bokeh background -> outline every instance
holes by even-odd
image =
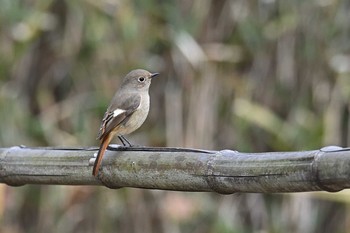
[[[349,108],[350,86],[350,2],[339,0],[286,1],[269,0],[251,1],[244,0],[158,1],[154,0],[134,1],[121,0],[81,1],[47,0],[1,0],[0,6],[0,146],[7,147],[15,145],[40,146],[97,146],[96,136],[102,116],[122,77],[132,69],[141,68],[162,73],[151,85],[151,111],[144,125],[136,132],[128,137],[134,143],[152,146],[173,146],[220,150],[233,149],[245,152],[280,151],[317,149],[327,145],[349,146],[350,136]],[[35,186],[11,187],[0,185],[0,232],[11,233],[34,232],[165,232],[173,233],[186,232],[202,233],[225,232],[350,232],[349,192],[334,193],[264,194],[236,194],[227,196],[211,193],[189,193],[130,189],[110,190],[104,187],[68,186]]]

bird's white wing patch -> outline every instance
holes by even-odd
[[[116,117],[121,114],[125,112],[126,110],[121,109],[117,109],[113,111],[113,117]]]

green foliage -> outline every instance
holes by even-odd
[[[162,146],[182,146],[209,149],[229,148],[244,151],[269,151],[314,149],[331,144],[342,146],[349,146],[349,123],[350,73],[348,7],[346,1],[203,1],[84,1],[40,0],[36,1],[2,0],[0,4],[0,114],[1,124],[0,143],[3,147],[24,144],[30,146],[90,146],[99,144],[95,139],[103,113],[122,77],[132,68],[144,68],[161,74],[153,83],[151,89],[151,112],[143,127],[130,136],[135,143]],[[156,192],[137,190],[111,190],[89,187],[30,187],[23,189],[3,187],[0,191],[1,232],[46,232],[55,229],[59,232],[98,232],[103,231],[128,232],[346,232],[345,219],[331,217],[335,211],[331,201],[321,203],[311,196],[282,196],[280,200],[273,196],[265,200],[261,195],[255,198],[248,195],[225,197],[215,195]],[[178,216],[170,220],[169,215],[179,214],[180,207],[164,211],[170,205],[169,196],[188,204],[186,221]],[[299,200],[311,208],[306,214],[294,206]],[[318,205],[325,205],[322,216],[312,209]],[[293,205],[293,219],[286,214]],[[326,225],[332,219],[331,227],[317,227],[318,224]],[[259,208],[251,206],[251,198]],[[24,221],[15,221],[20,218],[29,218]],[[346,210],[341,209],[340,213],[348,214]],[[301,220],[306,215],[308,221]]]

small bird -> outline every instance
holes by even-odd
[[[100,146],[94,165],[92,174],[97,177],[102,160],[104,154],[110,142],[116,134],[124,146],[128,145],[131,146],[130,142],[123,136],[129,134],[130,134],[141,126],[147,117],[150,105],[150,98],[148,93],[152,78],[158,75],[160,73],[151,73],[142,69],[136,69],[127,74],[124,78],[121,85],[115,94],[102,120],[97,139],[100,139]]]

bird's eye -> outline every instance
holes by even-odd
[[[142,83],[143,81],[144,83],[145,79],[144,77],[140,77],[139,76],[138,81]]]

